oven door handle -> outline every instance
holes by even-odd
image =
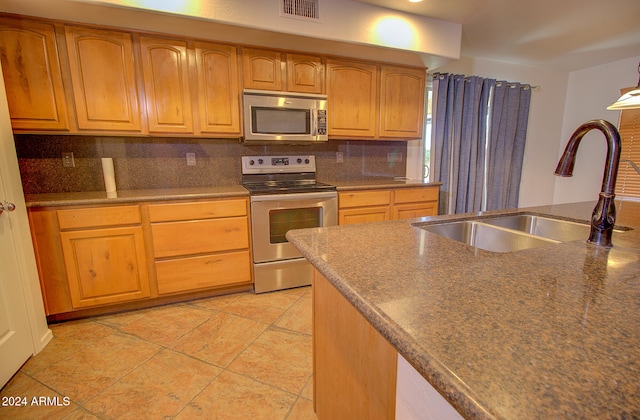
[[[328,192],[321,192],[299,193],[272,194],[266,195],[255,195],[250,197],[251,202],[272,201],[284,201],[305,200],[328,199],[337,198],[337,191],[330,191]]]

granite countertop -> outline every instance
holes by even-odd
[[[133,202],[189,199],[220,198],[238,196],[249,196],[248,191],[240,185],[227,186],[159,189],[118,191],[114,194],[109,194],[103,191],[38,194],[25,194],[25,200],[28,207],[87,205],[129,203]]]
[[[480,250],[412,226],[412,222],[426,222],[452,218],[467,218],[481,215],[460,215],[290,231],[286,236],[304,255],[439,392],[466,418],[637,418],[640,411],[640,203],[618,202],[618,225],[634,229],[613,235],[614,248],[607,250],[579,240],[509,253],[496,253]],[[506,213],[525,211],[585,221],[589,219],[595,202],[537,207],[501,212]]]
[[[434,186],[438,186],[443,184],[439,182],[430,182],[418,179],[379,177],[367,177],[357,180],[332,180],[322,181],[336,186],[338,191],[353,190],[363,190],[374,189],[395,188],[415,187]]]
[[[35,194],[25,194],[25,200],[28,207],[111,204],[150,201],[187,199],[218,198],[236,196],[249,196],[248,191],[242,185],[182,188],[152,189],[140,190],[123,190],[109,195],[103,191],[55,193]],[[431,183],[420,180],[414,180],[402,178],[369,177],[358,180],[341,180],[323,181],[336,186],[338,191],[345,190],[361,190],[381,188],[395,188],[437,185],[442,183]]]

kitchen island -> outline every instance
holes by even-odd
[[[505,253],[484,251],[426,231],[411,224],[520,212],[550,215],[586,223],[595,203],[556,205],[489,213],[433,217],[409,220],[290,231],[286,236],[328,281],[387,342],[465,418],[632,418],[640,416],[640,217],[640,203],[618,202],[617,225],[631,229],[613,235],[614,248],[604,249],[579,240]]]

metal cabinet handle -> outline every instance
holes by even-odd
[[[0,202],[0,214],[5,211],[14,211],[16,208],[15,204],[10,202],[4,201],[2,202]]]

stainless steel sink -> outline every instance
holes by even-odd
[[[479,221],[460,221],[427,225],[413,225],[429,232],[441,235],[448,238],[464,243],[471,246],[494,252],[511,252],[531,248],[551,245],[560,242],[553,240],[539,237],[525,233],[483,223]]]
[[[482,249],[495,252],[511,252],[523,249],[545,246],[558,243],[579,240],[586,241],[590,233],[590,225],[582,223],[529,214],[510,214],[512,215],[482,217],[477,219],[438,223],[417,223],[412,226]],[[613,231],[621,234],[624,230],[617,229]]]
[[[546,238],[564,242],[576,240],[585,240],[589,237],[590,231],[590,226],[585,224],[533,215],[516,215],[487,219],[482,220],[484,223],[511,229]]]

